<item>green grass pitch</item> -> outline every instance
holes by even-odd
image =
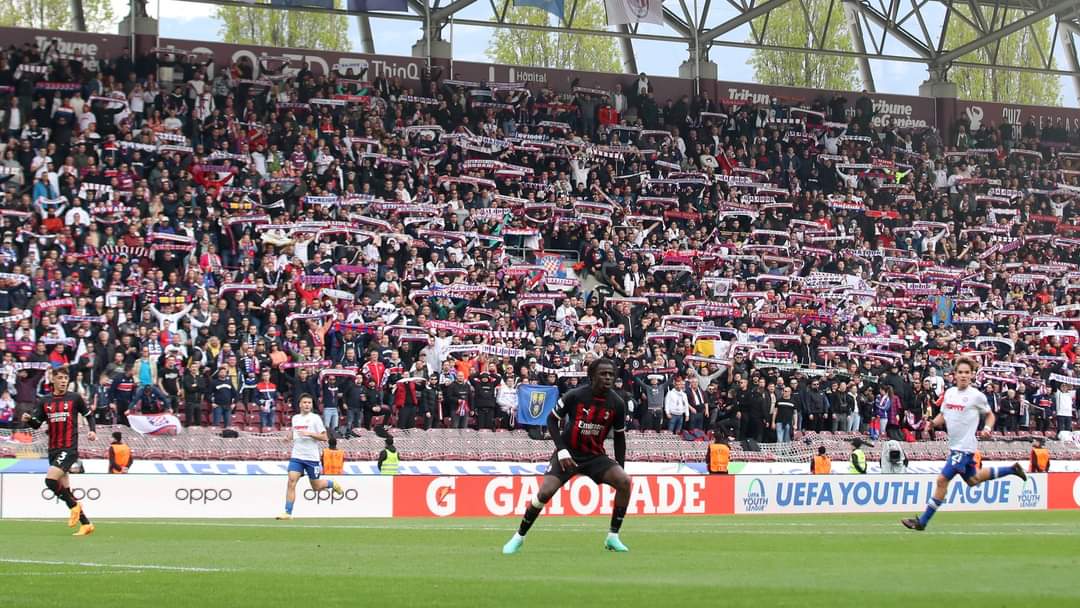
[[[925,533],[909,532],[898,524],[899,515],[826,515],[791,517],[628,517],[622,535],[632,552],[618,555],[602,550],[608,518],[540,518],[518,556],[501,556],[500,549],[516,527],[517,519],[377,520],[210,521],[100,520],[91,538],[72,538],[63,521],[0,521],[0,607],[240,606],[275,607],[337,606],[586,607],[613,606],[836,607],[973,607],[1080,606],[1080,512],[949,513],[943,510]]]

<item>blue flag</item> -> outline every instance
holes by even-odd
[[[565,0],[514,0],[514,5],[538,8],[550,13],[562,19],[564,18]]]
[[[330,9],[335,9],[334,0],[271,0],[270,4],[274,6],[290,7],[294,7],[298,8],[303,7],[310,7]]]
[[[347,0],[347,10],[350,12],[361,12],[381,10],[388,11],[408,12],[407,0]]]
[[[555,408],[559,397],[558,387],[522,384],[518,386],[518,404],[517,423],[524,425],[545,425],[550,412]]]

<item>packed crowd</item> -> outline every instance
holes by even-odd
[[[231,425],[234,414],[272,429],[305,392],[341,436],[375,424],[493,428],[514,426],[519,383],[576,387],[592,357],[610,357],[621,370],[617,388],[631,405],[632,426],[688,433],[712,429],[760,441],[790,441],[793,430],[850,430],[910,439],[922,437],[959,352],[975,357],[1002,431],[1070,429],[1073,422],[1080,270],[1073,200],[1080,195],[1080,156],[1074,134],[988,122],[947,141],[934,129],[901,129],[875,115],[870,97],[753,106],[689,95],[661,101],[643,73],[612,92],[574,83],[560,92],[524,84],[464,82],[427,71],[416,87],[391,79],[316,74],[278,58],[216,66],[210,57],[177,52],[90,62],[27,46],[0,53],[0,179],[4,180],[0,253],[0,423],[13,424],[49,386],[49,369],[66,365],[100,423],[125,422],[129,413],[175,412],[189,425]]]

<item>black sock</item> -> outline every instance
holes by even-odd
[[[68,488],[61,488],[59,481],[54,479],[46,479],[45,482],[46,487],[58,498],[62,499],[69,509],[74,507],[77,503],[73,496]]]
[[[80,510],[80,514],[79,519],[81,524],[85,525],[90,524],[90,521],[87,516],[85,512],[85,511]]]
[[[614,534],[618,534],[626,514],[627,510],[626,506],[618,507],[620,506],[615,506],[611,517],[610,532]]]
[[[75,507],[78,503],[71,491],[70,488],[65,487],[60,490],[59,496],[65,503],[70,508]]]
[[[519,527],[518,534],[522,536],[525,536],[533,524],[541,513],[542,507],[537,507],[531,504],[526,510]]]

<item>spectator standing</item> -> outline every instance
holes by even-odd
[[[212,415],[212,424],[216,425],[220,423],[225,429],[230,426],[231,418],[240,396],[233,383],[228,376],[228,371],[224,366],[217,369],[217,374],[210,385],[211,402],[213,406]]]
[[[185,370],[180,381],[181,394],[184,402],[185,426],[201,426],[202,422],[203,404],[204,399],[208,392],[208,380],[202,372],[201,364],[197,361],[192,361]]]
[[[687,396],[685,390],[685,381],[681,378],[676,378],[674,384],[674,388],[666,393],[664,411],[668,420],[668,431],[674,434],[679,434],[682,430],[685,422],[689,420],[689,414],[690,408]]]
[[[113,440],[109,447],[108,453],[109,469],[109,474],[126,474],[134,460],[130,447],[122,441],[122,433],[113,431],[112,436]]]
[[[786,443],[792,440],[794,428],[793,427],[796,406],[792,398],[792,390],[788,385],[782,388],[781,397],[777,402],[772,415],[771,425],[776,434],[776,439],[778,443]]]

